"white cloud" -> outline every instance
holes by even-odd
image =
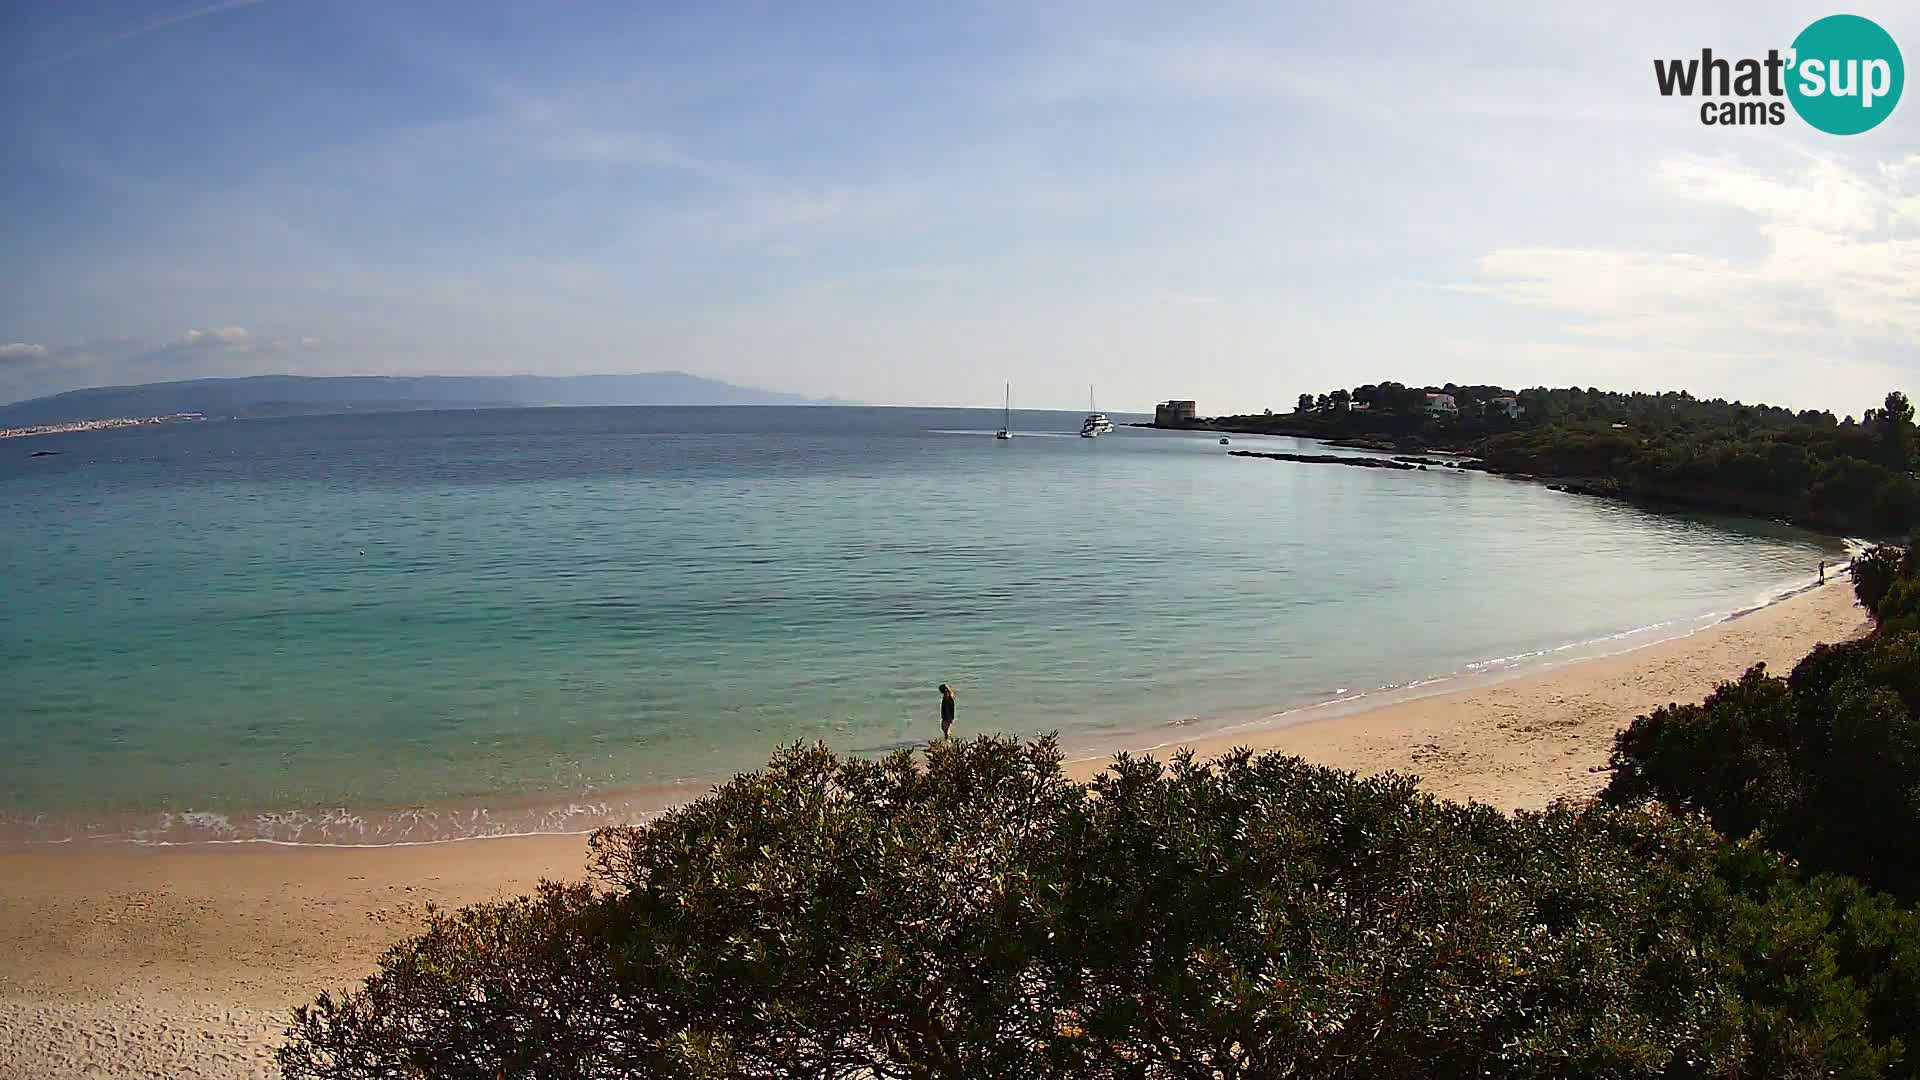
[[[28,362],[43,359],[48,356],[50,351],[46,346],[38,344],[15,342],[17,343],[0,344],[0,362]]]
[[[190,329],[169,347],[176,349],[209,349],[242,348],[248,345],[252,338],[251,331],[235,324],[206,330]]]
[[[1599,385],[1667,386],[1716,395],[1839,408],[1911,382],[1920,339],[1920,195],[1920,154],[1873,168],[1855,169],[1815,157],[1791,172],[1768,174],[1728,160],[1677,158],[1656,162],[1651,171],[1654,192],[1724,212],[1746,232],[1746,244],[1715,245],[1714,254],[1656,248],[1505,247],[1488,252],[1475,261],[1482,281],[1457,288],[1562,317],[1556,334],[1528,344],[1481,351],[1523,357]]]
[[[1817,161],[1797,177],[1783,179],[1761,175],[1728,162],[1682,159],[1659,162],[1654,173],[1657,185],[1672,195],[1698,202],[1748,211],[1763,221],[1804,226],[1830,232],[1865,233],[1879,228],[1892,213],[1892,193],[1886,183],[1853,173],[1830,161]]]
[[[1762,250],[1756,257],[1739,258],[1664,251],[1503,247],[1480,257],[1476,266],[1491,283],[1466,287],[1523,306],[1562,312],[1573,319],[1564,328],[1575,335],[1633,341],[1651,348],[1729,349],[1755,344],[1829,347],[1851,341],[1910,348],[1920,341],[1920,215],[1900,185],[1918,169],[1912,159],[1868,173],[1853,172],[1829,161],[1818,161],[1794,176],[1767,176],[1732,163],[1686,159],[1662,162],[1653,170],[1657,187],[1673,196],[1752,214]]]

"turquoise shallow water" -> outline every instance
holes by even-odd
[[[379,842],[589,825],[689,783],[759,764],[778,742],[812,738],[871,754],[937,734],[937,682],[960,689],[960,732],[1059,730],[1068,749],[1092,752],[1260,718],[1308,702],[1611,648],[1688,631],[1807,579],[1834,547],[1792,529],[1661,516],[1474,473],[1389,471],[1228,459],[1212,437],[1123,429],[1099,441],[1073,438],[1077,414],[1020,413],[1011,445],[989,439],[996,413],[943,410],[751,408],[481,411],[214,423],[0,442],[0,824],[14,841],[81,837]],[[1292,440],[1238,439],[1237,446],[1306,449]]]

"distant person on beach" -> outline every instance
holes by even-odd
[[[940,710],[942,735],[943,739],[950,737],[950,729],[954,720],[956,703],[955,692],[947,684],[943,683],[938,686],[941,697]]]
[[[1826,570],[1827,564],[1824,560],[1819,563],[1819,580],[1822,585],[1826,580]]]

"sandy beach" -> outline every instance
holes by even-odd
[[[0,1080],[75,1076],[221,1078],[273,1075],[271,1055],[287,1010],[323,987],[346,987],[369,970],[380,951],[409,930],[426,904],[455,905],[524,891],[540,878],[578,876],[584,863],[584,837],[564,835],[373,849],[247,846],[152,849],[109,846],[0,852]],[[1415,774],[1437,795],[1523,809],[1598,792],[1613,733],[1636,715],[1669,701],[1692,701],[1757,660],[1782,673],[1816,643],[1852,637],[1866,627],[1846,582],[1833,582],[1673,642],[1363,711],[1194,741],[1203,756],[1238,745],[1282,751],[1363,774],[1391,770]],[[1101,761],[1074,762],[1076,776],[1098,771]]]

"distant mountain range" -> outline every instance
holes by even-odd
[[[569,406],[648,405],[797,405],[842,403],[744,387],[674,371],[631,374],[553,377],[541,376],[301,377],[280,375],[184,381],[83,389],[0,406],[0,427],[58,423],[82,420],[197,412],[212,417],[259,417],[371,411]]]

